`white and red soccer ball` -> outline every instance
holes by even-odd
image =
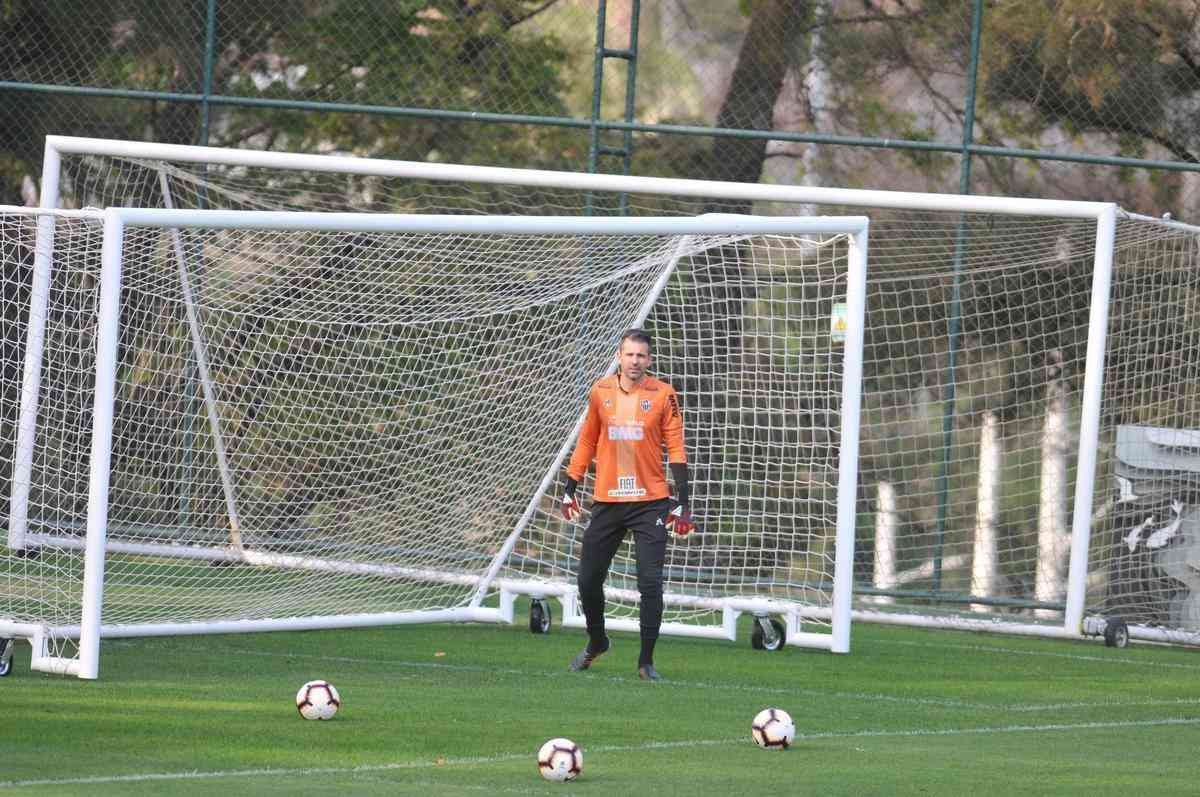
[[[563,738],[553,738],[544,743],[538,753],[538,764],[540,773],[543,778],[550,781],[561,782],[574,780],[582,771],[583,756],[582,751],[578,745],[569,739]]]
[[[787,748],[795,738],[795,726],[791,717],[786,711],[776,708],[765,708],[753,718],[751,731],[754,742],[765,749],[781,750]]]
[[[341,705],[341,698],[336,688],[330,683],[324,680],[315,680],[305,683],[296,694],[296,705],[299,712],[302,717],[309,720],[328,720],[334,717]]]

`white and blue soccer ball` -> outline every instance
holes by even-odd
[[[329,720],[335,716],[341,705],[341,699],[337,689],[330,682],[323,680],[315,680],[305,683],[296,694],[296,705],[300,714],[304,719],[313,720]]]
[[[787,749],[795,738],[795,726],[791,717],[786,711],[776,708],[765,708],[756,715],[752,722],[752,737],[755,743],[766,749],[778,750]]]
[[[550,781],[561,782],[574,780],[582,772],[583,756],[582,751],[578,745],[569,739],[559,737],[551,739],[544,743],[538,753],[538,764],[540,773],[543,778]]]

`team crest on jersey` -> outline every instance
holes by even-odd
[[[649,412],[651,408],[652,404],[650,400],[646,399],[642,399],[640,403],[640,409],[644,412]]]
[[[612,399],[603,399],[603,407],[606,409],[611,409],[613,405]]]

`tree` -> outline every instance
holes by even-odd
[[[568,56],[555,38],[526,24],[559,0],[370,0],[277,0],[267,9],[252,0],[219,0],[212,89],[215,94],[269,99],[556,115],[565,115],[559,69]],[[190,2],[173,11],[155,0],[116,0],[87,7],[65,0],[5,0],[0,6],[0,76],[9,81],[200,94],[205,76],[206,2]],[[513,135],[461,134],[443,120],[232,107],[213,105],[211,144],[314,150],[330,146],[366,154],[481,162],[553,162],[566,148],[559,128],[530,128]],[[45,134],[57,133],[184,143],[199,142],[201,105],[197,102],[94,99],[30,92],[10,92],[0,108],[0,201],[17,202],[22,176],[36,173]]]
[[[716,120],[716,127],[756,130],[772,130],[775,107],[787,73],[803,56],[800,39],[812,13],[811,0],[755,0],[743,5],[751,10],[751,22],[741,47],[728,90]],[[766,139],[721,137],[714,140],[709,173],[734,182],[758,182],[761,175],[767,147]],[[750,202],[722,203],[709,209],[730,212],[750,212]]]
[[[1041,125],[1062,125],[1071,133],[1102,132],[1118,138],[1122,155],[1146,156],[1148,145],[1156,144],[1178,160],[1200,162],[1200,47],[1196,34],[1200,20],[1200,4],[1192,0],[1140,0],[1136,2],[1096,2],[1092,0],[1061,0],[1057,3],[990,3],[982,73],[989,101],[1009,114],[1027,109]]]

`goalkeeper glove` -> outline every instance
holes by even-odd
[[[581,507],[573,492],[569,491],[563,494],[561,505],[561,513],[564,519],[568,521],[573,521],[581,515]]]
[[[665,525],[668,530],[680,537],[684,537],[693,531],[696,527],[690,512],[685,504],[677,502],[673,502],[674,506],[669,512],[665,521]]]

